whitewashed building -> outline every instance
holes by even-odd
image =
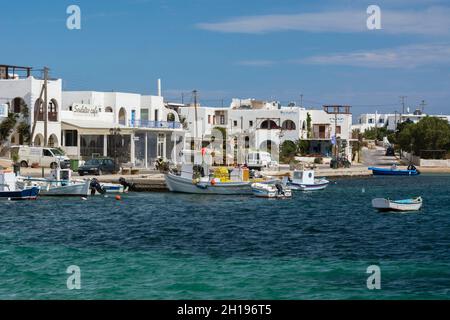
[[[105,156],[114,157],[119,163],[128,163],[134,167],[152,168],[157,157],[176,161],[184,145],[184,132],[177,113],[165,107],[164,99],[161,95],[160,81],[158,81],[158,95],[143,95],[131,93],[84,91],[62,91],[62,79],[49,80],[47,87],[48,113],[46,131],[43,102],[41,96],[44,80],[37,79],[31,75],[31,67],[0,66],[0,122],[11,113],[21,114],[24,105],[28,107],[28,117],[24,120],[29,124],[32,135],[29,145],[59,147],[65,150],[68,156],[75,159],[85,160],[97,156]],[[27,144],[19,134],[14,133],[6,144],[10,145]]]
[[[417,109],[413,112],[408,112],[404,114],[396,113],[387,113],[363,114],[359,115],[357,119],[357,123],[352,126],[352,128],[364,132],[371,129],[376,128],[386,127],[389,131],[395,131],[399,123],[408,122],[417,123],[424,118],[428,116],[431,117],[436,117],[448,121],[450,124],[450,115],[431,115],[423,113],[421,109]]]
[[[320,110],[302,108],[293,105],[283,106],[277,102],[270,102],[251,99],[233,99],[229,107],[223,108],[197,106],[197,127],[195,123],[195,105],[176,105],[176,109],[188,128],[187,137],[197,137],[197,139],[208,140],[212,137],[214,128],[221,128],[226,130],[228,143],[233,145],[233,140],[246,149],[253,150],[270,151],[274,149],[278,150],[280,145],[286,141],[310,140],[311,153],[326,156],[332,156],[333,143],[335,134],[338,140],[344,141],[345,154],[351,155],[350,145],[352,118],[350,107],[335,106],[325,107]],[[310,129],[308,133],[308,117],[310,117]],[[187,144],[186,149],[191,148]]]
[[[61,79],[52,80],[51,78],[48,82],[47,97],[48,104],[47,109],[48,114],[47,129],[46,133],[44,129],[44,110],[43,97],[41,93],[44,82],[44,80],[31,76],[31,67],[20,67],[16,66],[0,65],[0,110],[3,117],[7,116],[8,112],[20,115],[22,106],[27,106],[29,117],[25,120],[30,126],[30,132],[35,123],[34,131],[31,138],[31,142],[37,146],[44,146],[44,137],[47,136],[47,145],[56,147],[60,147],[61,135],[61,118],[60,113],[61,109],[62,89],[62,83]],[[16,133],[11,136],[8,142],[12,145],[22,143],[23,138]]]

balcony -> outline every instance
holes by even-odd
[[[314,134],[313,132],[313,137],[311,138],[316,139],[325,139],[323,140],[328,139],[326,140],[331,139],[331,135],[330,133],[322,132],[315,132]]]
[[[130,120],[128,123],[128,127],[133,128],[140,128],[161,129],[181,129],[182,127],[181,123],[179,122],[158,121],[140,120]]]

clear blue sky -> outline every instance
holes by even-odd
[[[304,105],[318,107],[324,103],[355,105],[353,113],[400,110],[399,95],[408,96],[408,106],[414,108],[424,99],[429,113],[450,113],[450,6],[446,0],[376,0],[382,11],[382,30],[368,30],[366,26],[367,8],[374,1],[354,0],[331,1],[205,0],[85,0],[81,1],[47,0],[31,1],[1,1],[0,31],[2,42],[0,64],[28,65],[37,68],[47,65],[52,69],[52,75],[63,78],[65,90],[113,90],[148,94],[156,92],[156,78],[163,78],[163,94],[172,100],[180,99],[181,93],[197,89],[203,104],[220,105],[223,98],[227,104],[232,97],[274,99],[284,102],[300,99],[300,94],[304,94]],[[82,29],[71,31],[66,28],[66,8],[72,4],[80,5],[82,13]]]

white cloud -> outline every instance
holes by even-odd
[[[394,48],[368,51],[362,51],[338,54],[321,55],[290,61],[296,63],[330,65],[342,65],[363,67],[388,68],[413,68],[425,65],[446,65],[450,64],[450,45],[446,44],[422,44],[420,45],[413,45]]]
[[[326,32],[354,33],[359,32],[368,32],[366,25],[367,15],[366,10],[353,10],[343,11],[272,15],[246,16],[233,18],[223,22],[201,23],[197,24],[197,27],[204,30],[226,33],[241,33],[254,34],[285,31]],[[382,31],[391,34],[412,34],[435,35],[446,35],[450,34],[450,8],[446,7],[431,7],[427,9],[419,11],[397,10],[384,10],[382,6]]]

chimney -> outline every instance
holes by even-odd
[[[162,96],[161,87],[161,79],[158,79],[157,84],[157,93],[160,98]]]

